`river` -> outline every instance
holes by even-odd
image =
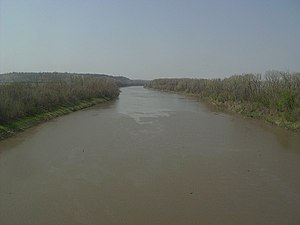
[[[300,135],[262,122],[220,112],[205,105],[190,97],[144,89],[140,87],[123,88],[118,100],[74,113],[49,121],[10,138],[0,142],[0,224],[6,225],[31,224],[56,225],[99,224],[132,225],[164,224],[168,225],[185,224],[300,224]]]

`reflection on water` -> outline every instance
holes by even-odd
[[[193,98],[143,89],[142,87],[123,88],[118,100],[64,116],[43,124],[7,140],[0,142],[0,224],[175,224],[298,224],[300,220],[300,160],[299,155],[300,135],[270,125],[263,122],[213,111]]]

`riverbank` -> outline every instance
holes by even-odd
[[[281,72],[272,71],[266,73],[263,79],[261,75],[248,74],[244,75],[235,75],[228,78],[220,79],[157,79],[149,82],[144,86],[151,89],[176,93],[195,97],[200,100],[216,106],[224,111],[237,113],[247,117],[263,120],[267,122],[296,132],[300,132],[300,74],[292,74]]]
[[[287,121],[286,117],[285,112],[274,112],[276,111],[270,112],[268,108],[263,107],[258,104],[248,103],[224,102],[221,102],[211,98],[209,99],[201,99],[220,108],[221,110],[239,114],[248,118],[252,118],[261,120],[265,120],[264,121],[283,128],[296,132],[300,132],[300,122],[298,121]]]
[[[29,116],[12,121],[8,123],[2,124],[0,124],[0,140],[10,137],[29,128],[39,124],[46,121],[56,118],[60,116],[68,114],[72,112],[87,108],[99,104],[112,100],[112,99],[102,97],[100,98],[93,98],[81,101],[79,103],[71,105],[63,105],[57,106],[57,108],[53,110],[47,112],[39,113],[35,115]]]
[[[33,79],[29,82],[11,82],[0,85],[0,139],[1,139],[11,136],[16,133],[40,123],[62,115],[98,104],[118,97],[120,92],[119,87],[114,79],[97,78],[89,76],[73,76],[69,75],[65,77],[45,75],[42,79]]]
[[[292,122],[285,119],[285,112],[278,113],[274,112],[268,112],[268,108],[261,108],[261,106],[250,103],[244,103],[228,102],[230,101],[225,102],[221,102],[213,98],[209,97],[202,97],[196,94],[190,94],[185,92],[171,91],[145,87],[146,88],[154,90],[159,91],[171,93],[178,94],[195,98],[199,101],[212,106],[216,107],[220,110],[227,113],[232,113],[241,115],[247,118],[251,118],[261,120],[263,120],[268,123],[296,132],[300,132],[300,121],[296,121]]]

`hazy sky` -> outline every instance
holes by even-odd
[[[175,0],[22,0],[0,0],[0,73],[16,71],[46,71],[102,73],[127,76],[131,78],[182,77],[222,77],[234,74],[249,72],[264,72],[271,69],[295,72],[300,72],[300,0]]]

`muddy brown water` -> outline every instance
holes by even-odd
[[[61,225],[94,224],[135,224],[139,225],[148,224],[286,224],[300,224],[300,135],[254,120],[245,119],[213,110],[191,98],[135,87],[123,88],[119,99],[113,102],[64,116],[30,129],[14,137],[0,142],[0,224],[8,225],[29,224],[57,224]]]

